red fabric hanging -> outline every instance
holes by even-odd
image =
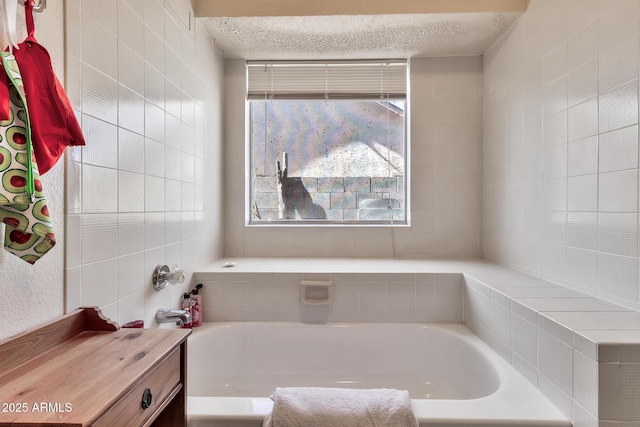
[[[11,118],[10,102],[9,95],[9,81],[8,77],[6,78],[0,78],[0,121],[9,121]]]
[[[62,155],[66,146],[74,146],[85,145],[84,137],[70,102],[61,84],[53,71],[50,57],[46,49],[38,43],[34,35],[33,5],[32,0],[27,0],[25,4],[25,13],[28,36],[23,42],[19,44],[19,49],[14,50],[14,54],[22,75],[26,96],[28,111],[31,122],[31,128],[34,151],[40,175],[51,169]]]

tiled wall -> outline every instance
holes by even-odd
[[[512,288],[495,290],[483,282],[469,276],[465,276],[465,318],[464,323],[533,384],[539,388],[577,427],[597,426],[598,402],[598,363],[596,354],[589,357],[574,347],[573,336],[571,332],[548,320],[530,308],[511,299],[508,294],[518,295],[517,289],[532,292],[527,281],[533,280],[514,277],[503,280]],[[547,288],[535,293],[539,295],[549,295],[549,291],[543,292],[547,289],[554,289],[558,297],[563,296],[558,289]],[[571,294],[563,294],[568,298]]]
[[[462,275],[457,273],[267,273],[196,273],[196,280],[203,285],[202,296],[205,303],[204,321],[287,321],[372,322],[462,323],[462,302],[463,284]],[[300,304],[300,285],[302,280],[313,281],[331,281],[333,290],[331,306],[306,307]]]
[[[466,57],[462,58],[416,58],[411,61],[410,127],[411,171],[411,227],[395,228],[393,232],[388,228],[321,227],[246,227],[245,176],[245,69],[243,61],[233,60],[225,62],[225,142],[225,227],[224,252],[226,256],[296,256],[389,257],[395,254],[399,257],[481,257],[481,185],[482,101],[482,57]]]
[[[36,326],[62,314],[64,306],[64,272],[63,268],[65,239],[64,220],[64,161],[60,162],[42,177],[47,203],[56,237],[56,246],[34,265],[28,264],[0,248],[0,286],[4,295],[0,300],[0,340]],[[63,17],[64,13],[62,2],[51,1],[45,14],[36,14],[35,18],[37,38],[47,49],[52,59],[53,67],[60,80],[64,81]],[[18,6],[17,30],[19,40],[23,40],[26,35],[24,27],[24,9]],[[3,24],[4,20],[0,20],[0,37],[3,47],[7,45],[4,36]],[[4,226],[0,226],[0,241],[4,241]]]
[[[640,372],[640,350],[638,328],[639,313],[580,293],[525,274],[488,265],[465,275],[464,323],[551,400],[573,423],[574,427],[637,426],[640,421],[640,396],[637,392]]]
[[[483,241],[484,257],[638,310],[638,126],[639,28],[640,2],[636,0],[531,0],[527,11],[512,31],[485,55],[484,124]]]
[[[194,22],[189,0],[73,0],[66,2],[67,90],[80,118],[88,146],[68,152],[66,167],[66,309],[89,305],[100,306],[107,317],[122,323],[135,319],[144,319],[147,326],[153,327],[155,311],[162,306],[178,308],[181,293],[189,286],[193,267],[221,255],[221,216],[220,212],[221,173],[222,59],[202,27]],[[187,271],[187,282],[181,286],[173,286],[159,292],[152,289],[151,278],[156,264],[176,264]]]

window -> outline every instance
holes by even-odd
[[[400,225],[407,224],[407,162],[406,138],[407,106],[407,61],[307,62],[249,61],[247,65],[247,98],[250,121],[250,224],[369,224]]]

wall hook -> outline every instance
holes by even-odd
[[[40,0],[36,2],[35,2],[32,11],[38,13],[42,13],[46,10],[47,2],[46,0]],[[32,1],[30,0],[19,0],[21,5],[25,6],[27,1]]]

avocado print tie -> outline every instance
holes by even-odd
[[[55,238],[50,221],[48,210],[32,149],[29,119],[20,72],[13,56],[6,52],[2,52],[2,65],[8,79],[9,105],[9,117],[0,117],[0,176],[2,183],[0,187],[0,221],[5,224],[4,246],[7,251],[32,264],[38,260],[55,245]],[[0,102],[7,102],[7,99],[0,99]]]

